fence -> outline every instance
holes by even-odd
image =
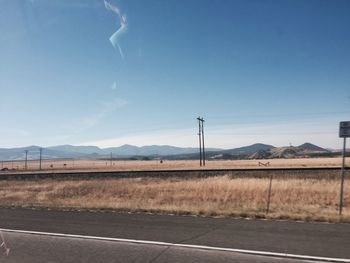
[[[36,194],[41,193],[43,197],[46,189],[55,189],[59,192],[51,192],[47,195],[53,197],[55,202],[67,201],[71,204],[76,202],[75,197],[83,203],[75,203],[76,206],[83,206],[93,205],[104,208],[115,208],[125,202],[126,206],[132,204],[131,210],[135,207],[160,211],[167,211],[171,206],[171,213],[189,213],[213,215],[233,215],[284,218],[328,220],[334,221],[339,219],[338,213],[339,209],[340,169],[261,169],[249,170],[245,169],[237,170],[183,170],[151,171],[85,171],[65,172],[17,173],[19,174],[4,173],[0,175],[0,188],[1,202],[14,201],[18,195],[17,191],[21,191],[21,186],[27,193],[31,204],[36,204]],[[344,210],[342,219],[350,222],[350,188],[349,179],[346,179],[345,186]],[[92,202],[96,196],[100,196],[97,204]],[[27,198],[23,200],[18,199],[17,203],[26,202]],[[56,180],[37,180],[46,178],[54,179]],[[53,188],[47,188],[47,184],[52,184]],[[30,190],[32,184],[36,191]],[[41,200],[38,205],[44,205]],[[14,185],[14,192],[10,191]],[[7,192],[3,196],[1,191]],[[20,179],[28,179],[24,181]]]

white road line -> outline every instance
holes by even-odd
[[[232,252],[255,255],[266,256],[304,260],[320,261],[325,262],[346,262],[350,263],[350,259],[322,257],[312,256],[293,254],[272,252],[261,251],[240,249],[217,247],[198,245],[184,244],[173,243],[154,241],[140,240],[130,239],[114,238],[106,237],[90,236],[69,234],[55,233],[32,231],[20,230],[8,229],[4,229],[0,228],[0,231],[12,233],[17,233],[48,236],[59,237],[79,238],[82,239],[97,240],[132,243],[151,245],[155,245],[172,247],[176,247],[198,249],[220,251],[228,252]]]

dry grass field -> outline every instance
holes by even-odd
[[[102,171],[103,170],[127,171],[148,170],[163,170],[194,169],[199,169],[199,160],[178,160],[180,161],[165,160],[161,164],[159,160],[139,161],[119,161],[115,160],[111,162],[109,160],[85,159],[77,159],[75,160],[44,160],[42,163],[42,169],[55,171],[94,170]],[[259,162],[264,163],[269,163],[269,167],[274,168],[280,168],[293,167],[297,168],[304,167],[337,167],[341,166],[341,158],[301,158],[299,159],[280,159],[258,160],[212,160],[206,161],[206,165],[204,169],[237,168],[262,168],[265,166],[259,166]],[[5,167],[19,171],[24,171],[25,166],[24,161],[5,162],[0,162],[0,169]],[[28,170],[39,170],[39,161],[28,161],[27,166]],[[350,166],[350,157],[347,160],[347,165]]]
[[[0,206],[42,207],[64,208],[75,209],[110,209],[120,211],[164,213],[171,214],[188,214],[210,216],[241,216],[291,219],[300,220],[315,220],[339,222],[350,222],[350,185],[348,180],[345,184],[345,204],[343,217],[339,218],[338,214],[339,192],[339,180],[287,178],[283,179],[273,179],[270,212],[266,214],[267,197],[269,180],[265,178],[233,178],[227,175],[207,178],[132,178],[77,180],[54,180],[50,179],[33,181],[0,181]]]

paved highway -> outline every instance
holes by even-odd
[[[305,223],[299,222],[235,219],[206,218],[183,216],[165,216],[141,214],[128,214],[108,212],[80,212],[14,209],[0,209],[0,228],[91,236],[156,241],[180,244],[187,244],[261,251],[334,258],[345,258],[350,259],[350,224]],[[68,262],[63,257],[75,254],[75,259],[86,256],[100,255],[100,251],[105,251],[106,259],[112,259],[116,252],[121,258],[134,256],[142,262],[149,262],[157,256],[156,262],[174,262],[176,257],[184,257],[177,262],[193,262],[197,261],[216,262],[265,262],[266,257],[239,254],[221,251],[209,251],[193,248],[173,247],[165,245],[147,244],[138,244],[127,242],[116,242],[105,240],[89,240],[68,237],[40,236],[21,233],[5,232],[4,235],[12,250],[7,260],[8,262]],[[26,256],[27,261],[10,261],[11,255],[14,257],[19,256]],[[43,258],[50,258],[50,260],[28,261],[36,257],[43,252]],[[94,262],[118,262],[118,261],[99,260],[95,258]],[[284,262],[268,258],[268,262]],[[119,260],[119,262],[135,262],[131,259],[127,261]],[[56,256],[61,260],[55,261]],[[73,249],[76,245],[77,249]],[[297,262],[294,258],[293,262]]]
[[[72,263],[80,262],[84,263],[93,262],[109,263],[122,262],[152,262],[156,263],[165,262],[211,262],[216,263],[229,262],[250,263],[254,262],[269,263],[277,263],[308,262],[306,261],[251,255],[237,253],[189,248],[170,247],[157,245],[141,244],[137,244],[125,242],[119,242],[95,240],[90,240],[75,238],[65,238],[27,234],[11,233],[5,233],[6,242],[11,248],[9,255],[7,256],[0,252],[0,262],[13,263],[48,263]]]

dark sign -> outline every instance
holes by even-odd
[[[350,121],[343,121],[345,122],[340,122],[339,137],[344,137],[342,138],[350,137]]]

